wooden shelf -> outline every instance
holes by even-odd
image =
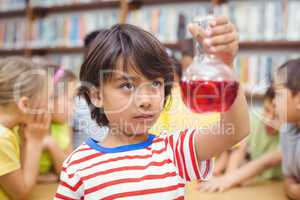
[[[0,54],[1,56],[18,55],[24,55],[26,52],[30,54],[31,55],[38,55],[55,54],[63,53],[67,54],[74,53],[84,53],[84,48],[82,47],[56,47],[54,48],[37,48],[19,49],[0,49]]]
[[[181,50],[182,46],[183,45],[179,42],[175,43],[164,43],[164,46],[168,48],[177,50]]]
[[[240,48],[244,50],[247,49],[260,49],[260,48],[273,50],[276,49],[300,49],[300,41],[255,41],[247,42],[240,42]],[[31,48],[27,49],[33,53],[31,54],[38,54],[57,53],[83,53],[85,48],[81,47],[52,47],[54,48],[48,47],[44,47],[46,48],[35,48],[29,49]],[[21,53],[25,51],[25,49],[0,49],[0,55],[19,54],[23,54]],[[176,50],[181,50],[182,46],[182,42],[179,42],[175,43],[164,43],[164,45],[168,48]]]
[[[24,55],[26,51],[26,49],[0,49],[0,55],[3,56],[19,55]]]
[[[65,54],[74,53],[82,53],[84,52],[84,48],[82,47],[56,47],[50,48],[45,47],[47,48],[34,48],[30,49],[31,54],[34,55],[41,55],[59,53],[67,53]]]
[[[254,42],[250,41],[252,42],[240,42],[240,48],[244,50],[247,49],[256,49],[254,50],[261,49],[269,50],[280,49],[300,49],[300,41],[262,41]],[[32,55],[42,55],[50,53],[83,53],[85,48],[81,47],[52,47],[54,48],[48,47],[44,47],[46,48],[30,48],[26,51],[30,51]],[[0,55],[2,55],[23,54],[25,51],[25,49],[0,49]],[[168,48],[181,51],[183,45],[180,41],[176,43],[165,43],[164,45]]]
[[[278,41],[244,41],[240,42],[240,49],[245,50],[252,49],[256,50],[258,49],[271,50],[278,49],[276,50],[285,49],[300,49],[300,40],[298,41],[293,41],[282,40]],[[184,45],[180,41],[176,43],[166,43],[165,46],[172,49],[176,49],[180,50],[182,45]]]
[[[129,4],[129,9],[132,10],[140,9],[142,6],[149,5],[160,5],[174,3],[182,3],[184,2],[181,0],[149,0],[130,0],[128,6]],[[186,0],[184,3],[190,2],[188,3],[195,2],[211,2],[211,0]]]
[[[95,2],[75,4],[59,5],[52,6],[48,7],[38,6],[33,6],[32,9],[33,13],[37,15],[45,15],[51,13],[67,12],[71,12],[82,11],[99,9],[110,8],[117,8],[120,6],[120,2],[118,1],[95,1]]]
[[[4,11],[0,11],[0,18],[4,18],[15,17],[21,17],[26,15],[26,9],[23,9],[19,10],[14,10]]]
[[[138,3],[142,5],[150,5],[161,4],[178,3],[195,2],[211,2],[211,0],[188,0],[184,1],[180,0],[162,0],[164,1],[160,0],[134,0],[129,3]]]
[[[12,55],[16,54],[20,55],[25,53],[25,51],[31,52],[29,53],[32,55],[42,55],[51,54],[62,53],[66,54],[79,53],[84,53],[84,47],[44,47],[42,48],[29,48],[25,50],[26,49],[0,49],[0,55]],[[171,49],[181,50],[181,46],[180,43],[168,43],[163,45]]]
[[[256,49],[263,49],[267,50],[268,49],[272,50],[277,49],[300,49],[300,41],[292,41],[282,40],[279,40],[275,41],[244,41],[240,42],[240,49]]]

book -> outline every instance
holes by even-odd
[[[300,7],[300,1],[293,0],[289,0],[288,9],[288,13],[289,13],[288,17],[287,32],[287,39],[290,40],[299,40],[300,34],[300,11],[299,13]]]
[[[20,10],[25,9],[26,5],[26,0],[0,0],[0,11],[5,11],[16,10]]]
[[[0,48],[3,49],[17,49],[24,48],[26,44],[26,32],[27,34],[26,20],[23,18],[10,18],[8,19],[0,19]]]
[[[161,42],[168,43],[174,43],[181,40],[191,37],[190,33],[187,30],[187,24],[193,21],[195,17],[200,15],[204,16],[207,15],[210,8],[210,3],[204,2],[200,2],[198,3],[186,3],[172,4],[154,5],[144,6],[137,10],[130,12],[128,18],[128,23],[141,27],[145,30],[150,32],[158,38]]]

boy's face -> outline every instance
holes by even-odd
[[[100,97],[105,114],[109,122],[110,129],[115,133],[122,133],[128,135],[138,135],[147,133],[148,129],[151,128],[158,118],[162,109],[165,96],[164,91],[164,78],[157,78],[153,80],[149,80],[139,72],[137,72],[130,67],[128,69],[128,73],[124,72],[120,64],[116,69],[112,76],[112,79],[105,82],[103,87],[101,88]]]
[[[281,122],[285,122],[292,123],[298,122],[300,118],[300,93],[296,94],[293,94],[291,90],[285,87],[283,84],[279,83],[280,84],[276,84],[275,89],[276,94],[274,102],[275,104],[276,113],[278,116]]]

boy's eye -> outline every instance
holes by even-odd
[[[152,87],[155,88],[160,88],[162,86],[162,82],[157,80],[156,80],[152,82]]]
[[[135,87],[133,84],[129,83],[126,83],[121,85],[121,89],[123,89],[127,91],[132,91],[136,88]]]

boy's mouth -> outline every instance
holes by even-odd
[[[142,115],[138,115],[134,117],[134,119],[139,120],[151,120],[156,116],[153,114],[140,114]]]

